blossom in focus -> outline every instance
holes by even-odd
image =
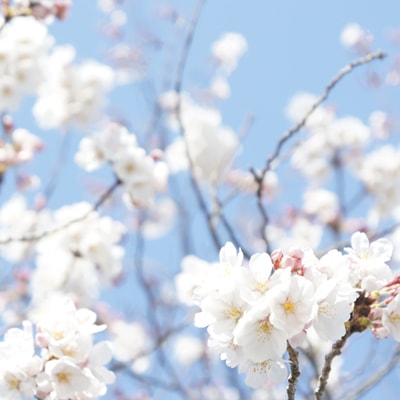
[[[353,234],[351,240],[352,247],[344,249],[348,252],[348,256],[353,264],[351,268],[354,272],[354,276],[358,277],[362,289],[369,291],[380,289],[386,284],[390,282],[393,278],[393,273],[389,266],[385,263],[390,260],[393,252],[393,245],[388,239],[382,238],[370,243],[365,233],[358,232]]]
[[[220,249],[219,262],[211,264],[191,256],[186,257],[182,272],[175,279],[180,292],[187,282],[190,290],[183,299],[186,304],[193,304],[200,307],[193,321],[197,327],[207,327],[209,338],[208,344],[212,352],[217,352],[229,367],[238,367],[239,372],[246,374],[245,383],[251,387],[258,388],[268,384],[276,384],[286,379],[287,371],[284,361],[288,341],[295,347],[308,347],[318,339],[321,343],[338,340],[347,333],[361,332],[369,326],[376,337],[384,337],[391,333],[395,340],[400,340],[398,322],[399,307],[398,278],[393,280],[393,274],[387,264],[392,255],[392,245],[386,238],[370,242],[364,233],[356,232],[351,237],[352,248],[346,248],[344,253],[333,249],[318,258],[309,247],[293,247],[289,250],[277,249],[270,255],[266,253],[254,253],[248,261],[244,259],[242,251],[229,242]],[[392,297],[387,298],[388,294],[393,293]],[[379,300],[386,297],[385,302]]]
[[[64,298],[61,302],[47,304],[47,313],[42,321],[37,322],[35,340],[33,334],[33,325],[28,321],[23,322],[23,329],[12,328],[7,331],[0,345],[0,393],[4,399],[35,398],[40,400],[51,399],[96,399],[106,393],[107,389],[106,385],[114,382],[114,374],[104,366],[111,360],[110,348],[106,341],[93,344],[93,335],[105,329],[105,326],[95,325],[97,314],[87,309],[77,309],[70,299]]]

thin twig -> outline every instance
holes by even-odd
[[[325,362],[320,375],[317,389],[315,391],[315,400],[322,400],[328,381],[331,370],[332,363],[335,357],[341,354],[343,348],[348,338],[350,337],[351,333],[349,330],[340,340],[333,344],[332,349],[325,357]]]
[[[61,172],[61,169],[65,163],[69,150],[71,139],[70,141],[70,136],[68,133],[64,133],[63,139],[59,149],[59,153],[56,159],[55,165],[53,166],[51,175],[49,180],[43,192],[44,196],[46,198],[46,202],[48,205],[49,200],[53,194],[57,186],[60,181],[59,176]]]
[[[185,151],[189,164],[191,173],[190,174],[190,180],[196,197],[202,211],[207,218],[209,229],[215,245],[218,251],[222,246],[222,244],[213,225],[213,216],[209,211],[205,199],[204,199],[197,181],[194,174],[194,163],[191,156],[186,133],[186,129],[183,123],[181,112],[181,98],[182,86],[185,69],[194,35],[205,0],[199,0],[195,9],[189,28],[186,38],[184,42],[179,62],[178,63],[174,89],[177,95],[177,102],[175,110],[180,133],[182,135],[185,145]]]
[[[292,347],[288,341],[287,346],[287,350],[289,355],[290,365],[290,375],[288,379],[287,394],[287,400],[295,400],[296,387],[300,374],[299,362],[298,358],[299,352]]]
[[[169,360],[162,345],[161,338],[165,338],[165,333],[163,333],[155,311],[157,308],[157,299],[155,294],[151,285],[147,280],[144,273],[144,262],[145,240],[139,229],[137,233],[135,249],[134,250],[134,262],[135,270],[137,273],[137,277],[146,297],[147,303],[147,316],[156,336],[156,341],[161,345],[157,347],[156,355],[160,364],[173,381],[173,385],[172,386],[181,397],[186,400],[192,398],[189,392],[181,382],[179,375]]]
[[[332,89],[348,74],[357,67],[368,63],[377,59],[383,59],[387,56],[381,51],[376,51],[378,52],[371,53],[354,61],[341,69],[333,79],[329,82],[324,91],[317,100],[311,107],[309,110],[297,124],[286,132],[284,134],[279,140],[275,150],[269,158],[262,172],[263,177],[267,171],[271,169],[272,164],[279,156],[283,145],[295,134],[305,126],[309,118],[314,112],[328,97]]]
[[[343,399],[348,400],[356,400],[361,398],[361,396],[365,394],[379,382],[384,378],[392,371],[395,366],[399,364],[400,358],[400,345],[398,345],[389,362],[381,369],[375,373],[367,379],[363,381],[362,385],[358,386],[354,391],[347,395],[342,397]]]
[[[214,201],[216,205],[216,209],[213,216],[215,219],[219,219],[229,236],[234,246],[241,249],[243,253],[246,258],[250,259],[251,255],[251,252],[246,249],[240,241],[234,229],[230,223],[226,216],[222,211],[223,207],[223,205],[217,197],[216,195]]]
[[[109,187],[89,210],[80,216],[70,220],[67,222],[57,227],[43,231],[39,233],[32,233],[34,234],[18,237],[10,237],[6,239],[0,240],[0,245],[4,245],[13,242],[27,242],[39,240],[47,236],[61,231],[65,229],[73,224],[80,222],[86,219],[90,214],[98,209],[111,195],[114,191],[121,183],[118,179],[113,184],[113,185]]]
[[[265,175],[271,168],[273,164],[279,157],[284,144],[305,126],[309,118],[314,112],[328,97],[333,88],[348,74],[354,69],[377,59],[383,59],[387,56],[382,51],[379,51],[369,54],[354,61],[341,69],[332,80],[328,83],[323,92],[320,96],[303,117],[297,124],[283,134],[279,140],[275,149],[268,159],[262,171],[259,172],[252,168],[251,171],[258,186],[257,195],[257,204],[264,222],[262,229],[262,236],[265,240],[267,251],[269,250],[269,245],[267,236],[265,232],[265,228],[269,222],[269,216],[262,203],[262,186]]]

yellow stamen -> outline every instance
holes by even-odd
[[[293,314],[295,312],[296,308],[296,304],[289,300],[287,300],[283,305],[283,307],[286,313]]]
[[[226,315],[227,315],[228,318],[237,319],[239,319],[242,315],[242,311],[239,309],[234,307],[229,310]]]

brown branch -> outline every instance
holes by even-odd
[[[331,370],[332,363],[335,357],[341,354],[343,348],[347,340],[350,336],[352,332],[348,332],[339,340],[333,344],[332,349],[325,357],[325,362],[320,375],[317,389],[315,391],[315,400],[322,400],[328,381]]]
[[[295,400],[296,387],[300,374],[299,362],[298,358],[299,352],[294,349],[288,341],[287,346],[287,350],[289,355],[290,365],[290,375],[288,379],[287,394],[287,400]]]

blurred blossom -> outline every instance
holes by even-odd
[[[120,27],[126,24],[127,20],[127,16],[125,12],[121,10],[114,10],[111,14],[111,23],[116,26]]]
[[[317,101],[318,97],[312,94],[303,92],[305,93],[299,93],[291,97],[286,107],[285,112],[286,117],[293,123],[296,124],[300,122],[306,115]],[[329,125],[333,121],[334,117],[334,113],[331,109],[320,106],[308,117],[306,123],[306,127],[313,128],[323,127]]]
[[[240,396],[239,392],[236,388],[224,386],[220,384],[216,386],[207,385],[202,387],[202,393],[204,400],[240,400]]]
[[[123,85],[143,79],[146,75],[148,64],[145,53],[141,47],[130,44],[120,42],[109,50],[109,56],[112,62],[114,68],[116,83],[119,85]]]
[[[174,348],[173,352],[175,360],[179,363],[184,366],[190,366],[201,358],[205,351],[204,342],[198,338],[191,336],[184,336],[182,335],[177,337],[174,344]]]
[[[216,41],[212,44],[211,51],[212,55],[218,64],[225,73],[230,74],[236,69],[239,58],[247,51],[247,42],[245,38],[239,33],[230,32],[224,34]]]
[[[49,226],[49,230],[59,226],[65,226],[65,228],[54,233],[46,235],[37,245],[38,258],[36,262],[37,266],[32,275],[31,286],[32,300],[33,304],[37,305],[46,300],[48,295],[52,293],[64,293],[73,296],[75,300],[81,304],[91,304],[97,297],[102,286],[112,284],[122,271],[122,258],[124,254],[123,248],[117,245],[125,231],[124,226],[119,222],[113,220],[109,217],[100,217],[97,212],[91,210],[91,206],[87,203],[78,203],[73,205],[65,206],[53,213],[52,222]],[[67,225],[69,221],[85,216],[82,221]],[[57,259],[57,268],[54,268],[54,259]]]
[[[48,52],[55,40],[48,35],[47,28],[33,17],[15,17],[2,28],[0,40],[0,111],[14,111],[18,108],[23,97],[28,94],[35,94],[39,86],[46,75],[43,71],[47,61]]]
[[[129,132],[124,126],[114,123],[109,123],[101,130],[96,132],[90,137],[86,137],[81,140],[78,152],[75,156],[75,160],[78,165],[87,171],[92,171],[100,168],[106,163],[110,164],[116,176],[121,182],[125,191],[123,197],[128,207],[132,206],[148,208],[154,204],[156,193],[166,189],[168,177],[168,169],[166,164],[158,159],[159,155],[155,156],[156,152],[152,154],[148,154],[145,149],[139,146],[135,135]]]
[[[10,238],[28,237],[42,232],[46,229],[50,221],[50,212],[46,210],[40,211],[28,208],[26,199],[20,195],[16,194],[5,202],[0,210],[0,236],[1,240],[6,240]],[[19,262],[28,260],[34,254],[36,243],[35,241],[11,241],[13,242],[1,246],[1,256],[12,262]],[[15,216],[20,216],[16,220]]]
[[[330,111],[322,107],[318,107],[307,119],[306,128],[308,136],[295,147],[292,155],[291,162],[295,169],[299,170],[304,176],[314,182],[319,183],[327,179],[328,175],[332,170],[332,165],[339,164],[345,164],[356,165],[362,156],[361,150],[369,144],[371,138],[370,129],[359,119],[353,116],[337,117]],[[300,94],[291,99],[286,111],[288,117],[296,123],[306,116],[307,112],[311,109],[311,105],[316,103],[316,97],[309,94]]]
[[[73,64],[75,53],[71,46],[56,47],[47,64],[46,79],[39,88],[39,95],[33,109],[34,115],[38,123],[43,129],[64,128],[74,123],[84,127],[96,121],[100,116],[106,103],[105,94],[112,89],[114,82],[114,74],[112,68],[93,60],[86,60],[80,65]]]
[[[327,144],[336,149],[347,147],[354,148],[361,148],[368,144],[370,136],[370,130],[361,120],[355,117],[349,116],[335,119],[328,127],[327,132]]]
[[[348,23],[342,30],[340,37],[341,43],[346,47],[353,47],[359,43],[362,38],[364,34],[364,32],[360,25],[356,23]]]
[[[227,174],[227,182],[240,191],[247,193],[252,194],[256,193],[258,189],[258,185],[252,173],[248,171],[244,171],[236,169],[231,169]],[[262,184],[262,194],[266,196],[271,197],[277,192],[278,188],[278,177],[276,173],[272,171],[268,171],[264,174],[264,178]]]
[[[207,281],[207,277],[212,271],[210,264],[195,256],[188,255],[182,259],[182,272],[176,276],[175,280],[177,291],[177,298],[183,303],[190,306],[191,305],[204,296],[204,290],[207,290],[204,285]]]
[[[369,122],[371,130],[373,136],[380,139],[387,139],[390,134],[390,130],[391,126],[389,117],[387,113],[382,111],[375,111],[371,113],[369,118]]]
[[[142,325],[137,322],[128,322],[121,320],[117,320],[110,323],[109,327],[112,337],[113,355],[116,360],[126,363],[128,362],[132,363],[132,367],[134,370],[144,372],[149,366],[149,360],[145,356],[149,349],[149,337]],[[136,360],[138,362],[135,367]],[[147,364],[147,368],[143,368],[146,366]]]
[[[370,222],[376,224],[380,221],[382,217],[388,216],[399,203],[400,197],[400,150],[389,144],[378,148],[366,154],[358,164],[355,172],[365,186],[369,194],[373,196],[374,200],[374,204],[370,210]]]
[[[144,221],[140,224],[140,229],[144,236],[149,239],[155,239],[160,237],[166,234],[172,227],[177,213],[177,209],[176,205],[173,200],[168,198],[164,198],[157,202],[157,204],[147,210],[146,211],[146,215]]]
[[[340,41],[343,46],[347,48],[354,49],[360,51],[365,52],[369,51],[369,46],[373,39],[373,36],[362,28],[359,24],[355,23],[348,23],[342,30],[340,37]]]
[[[329,224],[335,221],[338,216],[339,210],[339,203],[336,193],[323,189],[312,189],[304,192],[303,197],[304,204],[303,207],[303,211],[307,214],[311,216],[316,216],[321,223]]]
[[[110,13],[116,6],[116,0],[97,0],[97,5],[100,10],[105,13]]]
[[[188,153],[193,164],[193,172],[197,178],[212,185],[216,185],[234,159],[240,148],[240,143],[238,138],[233,130],[222,125],[221,116],[218,110],[201,106],[195,103],[188,94],[184,94],[181,99],[180,112],[185,136],[177,138],[172,144],[168,146],[165,152],[167,162],[172,172],[178,172],[189,167]],[[167,93],[160,98],[160,104],[165,106],[167,111],[171,110],[169,116],[168,125],[173,131],[178,129],[174,105],[177,100],[173,93]]]
[[[323,226],[319,223],[314,223],[303,217],[297,217],[291,221],[291,226],[287,229],[279,225],[271,224],[267,226],[266,231],[271,241],[274,245],[274,247],[278,247],[287,250],[294,246],[316,248],[318,247],[321,241],[323,232]]]
[[[217,98],[221,99],[225,99],[229,98],[230,94],[230,87],[225,77],[217,76],[212,80],[210,89],[212,94]]]

